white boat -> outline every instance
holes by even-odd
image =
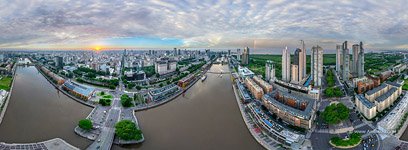
[[[207,75],[203,75],[201,79],[203,82],[207,77]]]

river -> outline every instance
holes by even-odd
[[[184,96],[180,96],[172,101],[161,106],[144,111],[136,112],[140,125],[145,137],[145,143],[123,147],[115,146],[111,149],[179,149],[177,150],[189,149],[264,149],[254,139],[249,132],[243,120],[236,102],[231,83],[230,75],[226,74],[222,75],[208,73],[207,79],[203,82],[199,81],[186,92]],[[9,105],[3,122],[0,126],[0,142],[15,143],[37,142],[59,137],[71,144],[82,149],[86,148],[92,142],[76,135],[73,130],[79,120],[86,117],[92,109],[79,103],[58,92],[34,67],[19,67],[17,70],[17,75]],[[215,65],[210,69],[217,72],[224,71],[228,71],[228,66]]]
[[[199,81],[186,92],[184,96],[180,96],[172,101],[168,103],[158,107],[144,111],[136,112],[140,125],[145,137],[145,141],[141,144],[123,148],[124,147],[114,146],[113,149],[129,149],[133,148],[150,150],[167,149],[187,150],[196,149],[239,149],[248,150],[263,149],[261,145],[256,142],[248,130],[243,120],[237,104],[230,80],[230,75],[226,74],[223,75],[207,73],[207,79],[203,82]],[[228,65],[213,65],[210,71],[223,72],[228,71]]]
[[[92,109],[77,102],[56,90],[37,70],[34,66],[25,67],[19,66],[16,73],[14,85],[11,97],[3,121],[0,125],[0,142],[13,143],[27,143],[44,141],[54,138],[60,138],[77,147],[83,149],[87,147],[92,142],[77,135],[73,131],[79,120],[84,118],[89,114]]]

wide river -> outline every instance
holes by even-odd
[[[227,74],[221,75],[208,73],[207,79],[203,82],[199,81],[193,86],[183,95],[164,105],[144,111],[136,112],[141,128],[145,136],[145,141],[141,144],[123,147],[115,146],[111,149],[179,149],[177,150],[189,149],[263,149],[253,138],[250,134],[244,123],[237,104],[235,98],[231,84],[230,76]],[[3,122],[0,126],[0,141],[9,143],[14,142],[36,142],[58,137],[62,138],[71,144],[82,149],[86,148],[92,142],[76,135],[73,130],[79,120],[87,116],[92,109],[82,105],[60,93],[33,67],[22,67],[17,70],[16,80],[11,99]],[[213,65],[210,71],[228,71],[228,65]]]

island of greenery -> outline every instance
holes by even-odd
[[[88,119],[83,119],[79,121],[78,125],[80,128],[88,131],[92,129],[93,127],[92,121]]]
[[[324,121],[329,124],[337,124],[344,120],[348,119],[349,117],[349,111],[350,111],[345,105],[341,103],[336,103],[338,104],[332,104],[326,107],[322,113],[321,112],[321,117],[322,115]]]
[[[330,69],[329,69],[326,74],[326,78],[327,86],[328,86],[324,91],[325,96],[330,97],[339,97],[343,96],[343,93],[339,87],[334,87],[335,83],[335,77],[333,71]]]
[[[121,97],[121,102],[122,106],[126,107],[130,107],[133,106],[133,102],[132,104],[133,99],[126,94],[123,94]]]
[[[123,121],[119,121],[115,126],[115,133],[120,139],[125,140],[139,140],[143,139],[141,130],[137,128],[136,124],[129,120],[121,120]]]
[[[361,135],[360,133],[351,133],[348,138],[343,139],[337,136],[336,137],[332,137],[330,141],[328,142],[333,146],[339,148],[352,148],[360,144],[362,140]]]

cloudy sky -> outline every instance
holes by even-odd
[[[100,47],[107,48],[171,48],[175,47],[190,48],[240,48],[247,46],[257,49],[280,49],[287,45],[295,48],[303,38],[309,47],[318,44],[327,49],[334,49],[336,45],[347,39],[351,43],[364,42],[369,49],[408,49],[408,11],[405,0],[379,1],[365,1],[361,0],[351,1],[344,0],[338,1],[306,0],[293,1],[277,0],[238,0],[234,1],[180,0],[169,1],[159,0],[36,0],[0,0],[0,48],[7,48],[73,49]]]

